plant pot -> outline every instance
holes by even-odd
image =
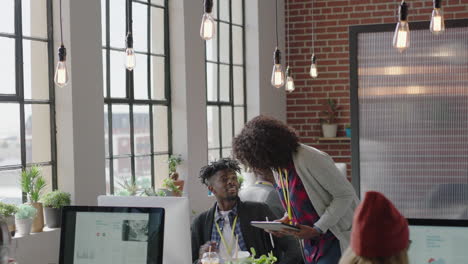
[[[164,188],[158,188],[158,191],[162,191],[164,192],[166,196],[175,196],[173,192],[168,189]]]
[[[180,196],[178,197],[182,196],[183,192],[184,184],[184,180],[177,180],[173,182],[175,183],[174,184],[179,187],[180,192],[175,194],[175,196]]]
[[[345,128],[346,136],[346,137],[351,138],[351,128]]]
[[[16,228],[15,225],[15,217],[13,216],[7,216],[6,218],[5,216],[5,221],[8,227],[8,231],[12,234],[13,234]]]
[[[58,208],[44,207],[44,212],[45,224],[50,228],[60,228],[61,226],[61,221],[62,209],[60,208]]]
[[[32,206],[37,209],[37,213],[33,220],[31,233],[32,232],[35,233],[44,231],[43,230],[44,225],[43,208],[42,203],[31,203]]]
[[[327,138],[332,138],[336,137],[337,133],[337,129],[338,125],[336,124],[322,124],[322,126],[323,136]]]
[[[30,234],[31,232],[32,227],[33,219],[15,219],[15,223],[17,230],[17,234],[19,234],[21,236],[26,236]]]

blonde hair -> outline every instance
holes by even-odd
[[[407,253],[407,249],[400,252],[395,255],[388,257],[377,257],[371,258],[363,257],[356,255],[352,249],[349,246],[340,259],[339,264],[409,264],[408,256]]]

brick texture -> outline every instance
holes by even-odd
[[[287,123],[297,130],[303,143],[313,146],[330,154],[336,162],[347,162],[348,178],[351,174],[351,150],[349,141],[320,141],[316,139],[322,135],[319,120],[324,109],[322,105],[328,97],[335,99],[341,108],[337,119],[338,127],[338,137],[345,136],[344,125],[350,122],[349,66],[348,27],[354,25],[397,23],[397,12],[400,1],[378,0],[285,0],[285,9],[287,48],[289,52],[288,60],[293,72],[296,90],[292,93],[287,95]],[[424,21],[430,20],[433,2],[429,0],[412,0],[407,2],[409,6],[409,21]],[[468,0],[446,0],[441,2],[445,19],[459,19],[468,18]],[[319,75],[318,79],[312,79],[309,75],[311,53],[316,53]]]

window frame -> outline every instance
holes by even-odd
[[[216,109],[218,114],[218,132],[219,147],[207,147],[209,160],[209,152],[213,150],[219,150],[219,157],[222,158],[224,149],[230,149],[231,146],[227,147],[223,145],[222,107],[231,106],[232,135],[235,136],[235,109],[241,107],[244,109],[243,122],[245,123],[247,119],[247,113],[246,86],[247,82],[246,77],[246,45],[245,22],[245,0],[238,0],[242,2],[242,24],[233,23],[233,15],[232,8],[233,0],[214,0],[216,3],[216,17],[214,17],[216,24],[216,47],[217,51],[216,56],[216,60],[208,60],[207,55],[207,41],[214,41],[213,39],[205,41],[204,45],[205,61],[205,86],[206,106],[207,108],[212,107]],[[229,26],[229,63],[221,62],[220,55],[220,24],[222,23]],[[242,29],[242,53],[243,64],[235,64],[233,61],[233,25]],[[243,105],[234,104],[234,67],[241,67],[243,71]],[[220,65],[229,66],[229,101],[222,101],[220,97],[221,88],[220,87]],[[217,66],[216,73],[216,94],[217,98],[215,102],[208,99],[208,62]],[[229,10],[229,21],[227,21],[220,19],[220,1],[224,1],[228,2]],[[207,121],[207,129],[208,127],[208,119]]]
[[[147,60],[147,85],[148,99],[134,99],[134,76],[135,70],[132,71],[126,70],[125,83],[126,96],[123,98],[118,98],[112,97],[111,86],[110,51],[117,51],[122,52],[126,49],[118,48],[110,46],[110,0],[105,0],[105,7],[106,39],[103,43],[102,50],[106,52],[105,57],[105,84],[104,105],[107,109],[107,124],[104,125],[108,128],[108,155],[104,158],[109,165],[110,194],[114,194],[115,190],[114,167],[114,160],[122,158],[130,158],[131,168],[131,183],[136,183],[136,158],[149,157],[151,160],[151,186],[155,188],[155,156],[168,155],[172,155],[172,119],[171,96],[170,69],[169,16],[168,0],[164,0],[164,6],[159,5],[154,3],[150,0],[145,1],[139,0],[131,0],[130,10],[125,15],[126,32],[128,32],[127,14],[130,14],[130,20],[133,16],[133,3],[142,4],[147,6],[147,31],[146,29],[148,50],[144,52],[139,51],[135,51],[136,54],[145,55]],[[112,105],[124,105],[129,107],[130,141],[130,154],[116,155],[113,154],[113,133],[112,129],[113,125],[112,110]],[[133,108],[136,106],[148,106],[149,122],[149,130],[150,146],[151,150],[149,154],[135,154],[136,142],[135,144],[134,117]],[[156,106],[163,106],[167,107],[168,151],[158,152],[154,152],[154,112],[152,108]],[[164,54],[151,53],[151,35],[151,8],[161,8],[164,12]],[[153,57],[159,57],[164,58],[165,79],[164,86],[164,91],[166,100],[157,100],[151,99],[151,76],[152,65],[151,61]],[[125,0],[126,12],[128,9],[127,0]],[[122,34],[122,43],[126,37]]]
[[[0,37],[14,39],[15,55],[15,94],[0,94],[0,103],[17,103],[19,106],[20,126],[21,164],[0,166],[0,171],[24,170],[29,167],[36,165],[41,166],[50,166],[51,170],[52,190],[57,190],[57,155],[55,107],[55,85],[53,80],[54,70],[54,56],[53,19],[53,9],[52,0],[46,0],[46,14],[47,38],[28,36],[23,36],[23,8],[21,0],[14,0],[14,33],[0,33]],[[47,46],[48,57],[47,61],[48,73],[48,99],[25,99],[24,82],[24,67],[23,63],[24,57],[23,41],[26,40],[44,42]],[[50,131],[50,161],[40,162],[27,162],[26,139],[26,126],[25,105],[49,105]],[[26,193],[22,192],[22,203],[27,201]]]

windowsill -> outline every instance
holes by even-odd
[[[44,232],[34,233],[29,234],[31,235],[21,236],[17,236],[13,237],[12,244],[12,249],[14,257],[18,263],[47,263],[54,264],[58,263],[60,242],[60,228],[56,228],[52,229],[48,228],[44,228]]]
[[[60,234],[60,228],[52,228],[44,227],[43,232],[33,233],[31,233],[28,235],[21,236],[17,234],[15,234],[14,238],[13,236],[13,240],[17,240],[17,239],[21,240],[30,238],[32,239],[39,238],[42,236],[49,235],[46,233],[53,232],[59,232]]]

